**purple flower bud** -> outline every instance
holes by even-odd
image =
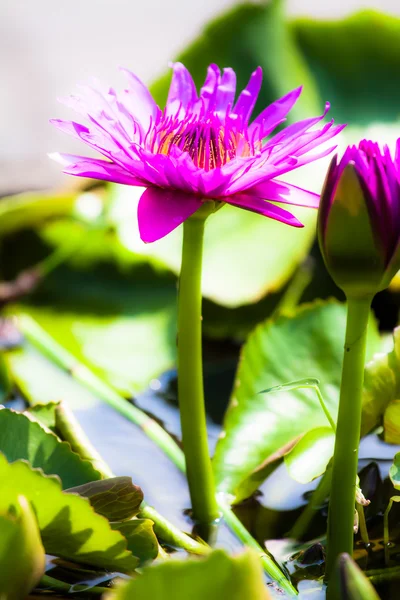
[[[400,266],[400,138],[397,142],[396,156],[393,160],[387,145],[382,151],[377,143],[365,140],[361,141],[358,146],[349,146],[338,164],[336,155],[333,159],[327,174],[321,198],[318,219],[318,234],[320,247],[327,269],[337,285],[349,296],[358,297],[374,294],[387,287]]]

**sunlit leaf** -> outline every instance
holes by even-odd
[[[2,408],[0,412],[0,450],[10,463],[20,459],[28,460],[32,467],[40,468],[48,475],[59,475],[64,489],[100,479],[101,475],[89,461],[81,459],[79,455],[72,451],[70,446],[67,442],[63,442],[52,432],[25,414]]]
[[[238,556],[231,557],[221,550],[216,550],[205,559],[196,559],[167,561],[143,570],[142,575],[120,586],[108,596],[108,600],[129,600],[133,598],[137,600],[170,600],[172,591],[174,600],[215,600],[226,598],[230,600],[266,600],[270,597],[264,585],[260,562],[256,553],[250,549]]]
[[[95,481],[65,490],[69,493],[73,493],[78,494],[89,499],[90,503],[96,512],[104,516],[111,521],[122,521],[130,518],[134,516],[138,513],[140,505],[143,500],[143,492],[138,486],[133,485],[131,477],[114,477],[99,481]]]
[[[335,439],[335,434],[330,427],[317,427],[307,432],[297,443],[294,447],[284,458],[285,463],[292,478],[301,483],[307,483],[324,473],[329,462],[333,454]]]
[[[133,571],[139,562],[126,548],[126,541],[120,533],[112,530],[106,518],[95,513],[88,500],[77,495],[63,492],[58,478],[46,476],[39,470],[33,470],[26,461],[17,461],[9,464],[4,456],[0,453],[0,511],[14,502],[22,494],[32,505],[36,515],[42,539],[46,552],[67,559],[106,569],[127,572]]]
[[[262,394],[257,392],[307,377],[320,380],[319,386],[328,411],[336,419],[342,363],[346,315],[346,307],[333,301],[319,302],[302,306],[291,316],[283,315],[259,324],[249,337],[243,349],[229,406],[224,423],[223,434],[218,442],[214,459],[214,466],[218,488],[239,498],[246,496],[256,489],[265,476],[263,469],[270,461],[282,455],[279,451],[285,448],[289,449],[299,437],[316,428],[330,426],[314,390],[301,388]],[[379,349],[379,337],[374,320],[371,320],[368,342],[368,358]],[[316,470],[321,469],[316,455]]]
[[[141,563],[157,558],[158,554],[158,541],[153,529],[153,522],[149,519],[137,519],[136,518],[128,521],[111,523],[111,527],[115,530],[120,531],[127,541],[127,547],[140,559]]]

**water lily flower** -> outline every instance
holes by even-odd
[[[93,87],[83,87],[81,96],[72,96],[64,102],[88,119],[88,126],[76,122],[55,119],[50,121],[63,131],[81,140],[104,156],[106,160],[68,154],[52,155],[63,164],[65,173],[147,188],[139,200],[138,211],[139,231],[144,242],[152,242],[166,235],[195,213],[204,202],[211,199],[258,213],[295,227],[302,227],[300,221],[288,211],[270,202],[311,207],[318,207],[318,195],[275,178],[330,153],[335,147],[325,148],[314,154],[310,152],[340,132],[345,125],[334,126],[332,121],[318,128],[313,127],[322,121],[329,109],[328,102],[322,115],[292,124],[270,138],[270,134],[286,120],[286,116],[299,97],[302,88],[295,89],[263,110],[253,121],[249,122],[262,84],[262,68],[257,68],[251,76],[248,84],[235,101],[236,75],[232,68],[224,69],[222,75],[216,64],[209,65],[204,85],[198,94],[190,73],[181,63],[175,63],[166,106],[163,111],[158,107],[146,86],[130,71],[122,69],[128,80],[128,88],[119,94],[112,88],[103,90],[96,81]]]
[[[332,160],[326,179],[321,198],[318,225],[320,246],[327,268],[337,285],[343,289],[347,295],[373,295],[388,286],[391,280],[400,267],[400,139],[397,139],[395,158],[392,158],[389,148],[385,145],[382,150],[376,142],[363,140],[356,146],[349,146],[338,164],[336,155]]]

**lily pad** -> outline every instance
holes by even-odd
[[[290,474],[292,478],[301,483],[307,483],[311,481],[324,473],[330,460],[333,455],[335,439],[335,434],[331,427],[317,427],[307,432],[297,443],[289,453],[285,455],[284,460]]]
[[[54,274],[46,283],[41,292],[44,302],[10,309],[17,316],[21,310],[32,315],[56,340],[74,354],[78,360],[86,364],[122,393],[129,396],[147,386],[151,380],[174,365],[176,350],[176,282],[169,276],[155,276],[154,272],[146,266],[138,275],[137,282],[134,276],[128,279],[116,273],[93,270],[89,272],[63,269]],[[52,400],[59,399],[53,396]]]
[[[89,461],[81,459],[79,455],[72,451],[69,444],[60,440],[54,433],[40,424],[27,414],[20,413],[4,408],[0,412],[0,450],[9,462],[13,462],[19,459],[25,459],[35,468],[40,468],[48,475],[58,475],[64,488],[85,484],[88,482],[101,479],[101,475]]]
[[[77,194],[73,193],[61,194],[28,193],[19,195],[2,198],[0,206],[0,236],[2,236],[13,233],[19,230],[29,228],[40,225],[46,220],[64,216],[72,213],[77,199]]]
[[[296,20],[292,25],[292,30],[300,50],[315,78],[320,92],[331,100],[335,117],[353,125],[358,124],[364,126],[374,121],[389,122],[397,121],[399,116],[400,86],[398,79],[392,75],[400,70],[400,19],[370,10],[360,12],[346,18],[332,21],[303,18]]]
[[[366,365],[364,383],[362,434],[366,433],[383,421],[384,430],[383,435],[385,441],[389,443],[400,443],[398,426],[399,420],[400,378],[399,372],[400,366],[400,328],[396,328],[393,333],[394,345],[393,349],[387,353],[379,353]]]
[[[292,315],[282,315],[262,323],[252,332],[243,348],[229,407],[225,418],[222,435],[217,445],[214,460],[214,467],[217,484],[219,490],[233,495],[238,500],[249,495],[262,482],[257,477],[247,480],[255,470],[263,477],[263,466],[279,455],[279,451],[313,429],[330,425],[320,405],[313,389],[296,389],[272,393],[258,394],[261,390],[309,376],[320,380],[320,389],[328,410],[336,421],[346,316],[346,306],[333,301],[317,302],[299,307]],[[375,322],[371,318],[368,340],[367,358],[379,349],[380,341]]]
[[[128,521],[111,523],[111,527],[115,530],[120,531],[127,541],[127,547],[141,560],[140,564],[157,558],[159,550],[158,549],[158,541],[153,529],[153,522],[149,519],[139,519],[135,518]]]
[[[253,600],[267,600],[269,595],[264,585],[260,561],[256,553],[250,549],[240,555],[235,557],[228,556],[223,550],[216,550],[204,559],[194,559],[169,561],[144,569],[142,575],[120,586],[108,596],[108,600],[129,600],[133,598],[137,600],[170,600],[172,591],[174,600],[204,600],[207,596],[207,600],[220,600],[220,598],[229,598],[229,600],[242,600],[246,598]]]
[[[143,492],[139,487],[133,484],[131,477],[114,477],[99,481],[95,481],[65,490],[69,493],[74,493],[89,499],[90,503],[96,512],[104,516],[111,521],[121,521],[129,519],[137,514],[143,499]]]
[[[126,541],[120,533],[112,530],[106,518],[96,513],[87,499],[74,494],[69,494],[62,491],[60,481],[57,477],[44,475],[40,470],[34,469],[25,461],[17,461],[9,464],[4,455],[0,453],[0,509],[2,510],[15,502],[19,495],[23,495],[33,506],[46,552],[73,561],[110,570],[125,572],[132,572],[139,562],[126,547]]]

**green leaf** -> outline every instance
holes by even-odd
[[[88,500],[77,495],[63,492],[58,478],[46,476],[39,470],[33,470],[27,462],[19,461],[9,464],[4,456],[0,453],[0,511],[14,503],[19,495],[24,495],[32,505],[36,516],[46,552],[70,560],[114,571],[132,572],[139,562],[126,548],[126,541],[120,533],[112,530],[106,518],[97,514],[91,506]]]
[[[13,389],[13,383],[9,369],[6,361],[4,356],[4,352],[0,352],[0,404],[5,403],[9,397]]]
[[[22,229],[29,228],[42,224],[46,220],[55,218],[71,214],[76,203],[77,195],[72,193],[64,194],[58,194],[28,193],[24,194],[3,198],[0,204],[0,237],[6,235],[10,234]]]
[[[25,342],[24,347],[20,350],[7,353],[7,360],[13,379],[21,390],[31,406],[40,406],[57,401],[67,401],[70,407],[78,409],[94,408],[98,401],[96,397],[79,384],[71,377],[47,359],[29,343]]]
[[[74,493],[89,499],[90,503],[96,512],[104,516],[111,521],[122,521],[130,518],[136,515],[139,511],[140,506],[143,500],[143,493],[139,486],[133,485],[131,477],[114,477],[99,481],[95,481],[65,490],[69,493]]]
[[[308,253],[315,235],[315,212],[308,209],[295,209],[296,215],[307,227],[295,230],[279,222],[231,206],[226,205],[207,220],[205,231],[203,263],[202,292],[205,297],[230,308],[257,301],[267,294],[278,290],[285,284],[296,268]],[[119,226],[120,237],[132,251],[155,260],[155,264],[161,263],[178,275],[180,271],[182,239],[182,228],[178,228],[163,239],[147,245],[140,240],[136,212],[130,218],[126,218]],[[130,202],[131,206],[136,206],[132,201],[132,191],[125,189],[121,186],[116,193],[116,202]],[[240,273],[240,285],[238,285],[238,273]]]
[[[127,541],[127,546],[140,560],[140,564],[157,558],[158,554],[158,541],[153,529],[153,522],[149,519],[135,519],[122,522],[115,522],[111,523],[112,529],[120,531]]]
[[[300,19],[293,23],[292,29],[299,47],[315,77],[322,96],[328,98],[332,103],[334,115],[339,121],[365,126],[369,123],[380,121],[391,122],[398,120],[400,92],[398,79],[392,75],[400,71],[400,19],[373,11],[364,11],[341,20],[329,21],[330,20]]]
[[[142,575],[119,587],[108,596],[109,600],[129,600],[133,598],[137,600],[170,600],[172,591],[174,600],[215,600],[226,598],[230,600],[267,600],[269,596],[263,582],[261,567],[257,554],[253,550],[248,550],[239,556],[231,557],[221,550],[216,550],[204,559],[194,559],[169,561],[144,569]]]
[[[389,476],[393,485],[394,486],[396,490],[400,490],[400,452],[399,452],[395,455],[393,463],[390,468],[389,472]]]
[[[0,516],[0,597],[4,600],[23,600],[39,581],[45,570],[46,563],[44,550],[41,540],[38,526],[34,512],[25,497],[20,495],[10,507],[5,512],[1,511]]]
[[[314,428],[325,427],[329,424],[313,389],[294,389],[275,393],[259,394],[260,390],[280,385],[285,382],[299,380],[306,377],[320,380],[320,389],[329,413],[335,418],[339,393],[346,315],[346,306],[332,301],[319,301],[308,305],[303,305],[291,315],[282,315],[259,324],[250,335],[243,349],[228,410],[224,422],[223,432],[218,442],[214,459],[214,466],[218,490],[235,495],[237,500],[247,496],[258,487],[265,477],[264,466],[281,455],[280,451]],[[379,347],[379,337],[374,320],[371,320],[367,354],[369,358]],[[255,472],[254,476],[247,480]]]
[[[72,451],[69,444],[61,441],[54,433],[47,429],[27,414],[23,414],[2,407],[0,411],[0,450],[10,463],[20,459],[25,459],[35,468],[41,468],[45,474],[50,475],[54,474],[60,477],[63,487],[67,488],[100,479],[101,475],[89,461],[81,459],[79,455]]]
[[[73,271],[61,268],[48,279],[41,292],[43,303],[39,305],[26,305],[22,307],[13,307],[12,312],[17,315],[21,310],[30,314],[61,344],[69,350],[80,361],[92,368],[104,379],[124,394],[129,396],[147,386],[151,380],[174,365],[176,350],[176,282],[169,276],[155,276],[154,272],[147,267],[133,271],[129,278],[108,270]]]
[[[318,427],[307,432],[297,443],[289,453],[285,455],[284,460],[290,474],[292,478],[301,483],[307,483],[324,473],[329,462],[333,454],[335,439],[335,434],[330,427]]]
[[[374,427],[381,424],[383,414],[384,440],[389,443],[400,443],[398,424],[399,419],[400,379],[399,371],[400,367],[400,328],[396,328],[393,333],[394,344],[392,350],[387,353],[377,354],[366,366],[364,380],[362,435],[368,432]]]
[[[32,415],[34,419],[38,421],[43,425],[55,433],[57,433],[56,428],[56,408],[60,402],[49,402],[46,404],[36,404],[28,409],[27,413]]]
[[[363,572],[348,554],[341,554],[338,559],[333,579],[331,585],[340,591],[338,597],[348,600],[379,600],[379,597],[373,586]]]

